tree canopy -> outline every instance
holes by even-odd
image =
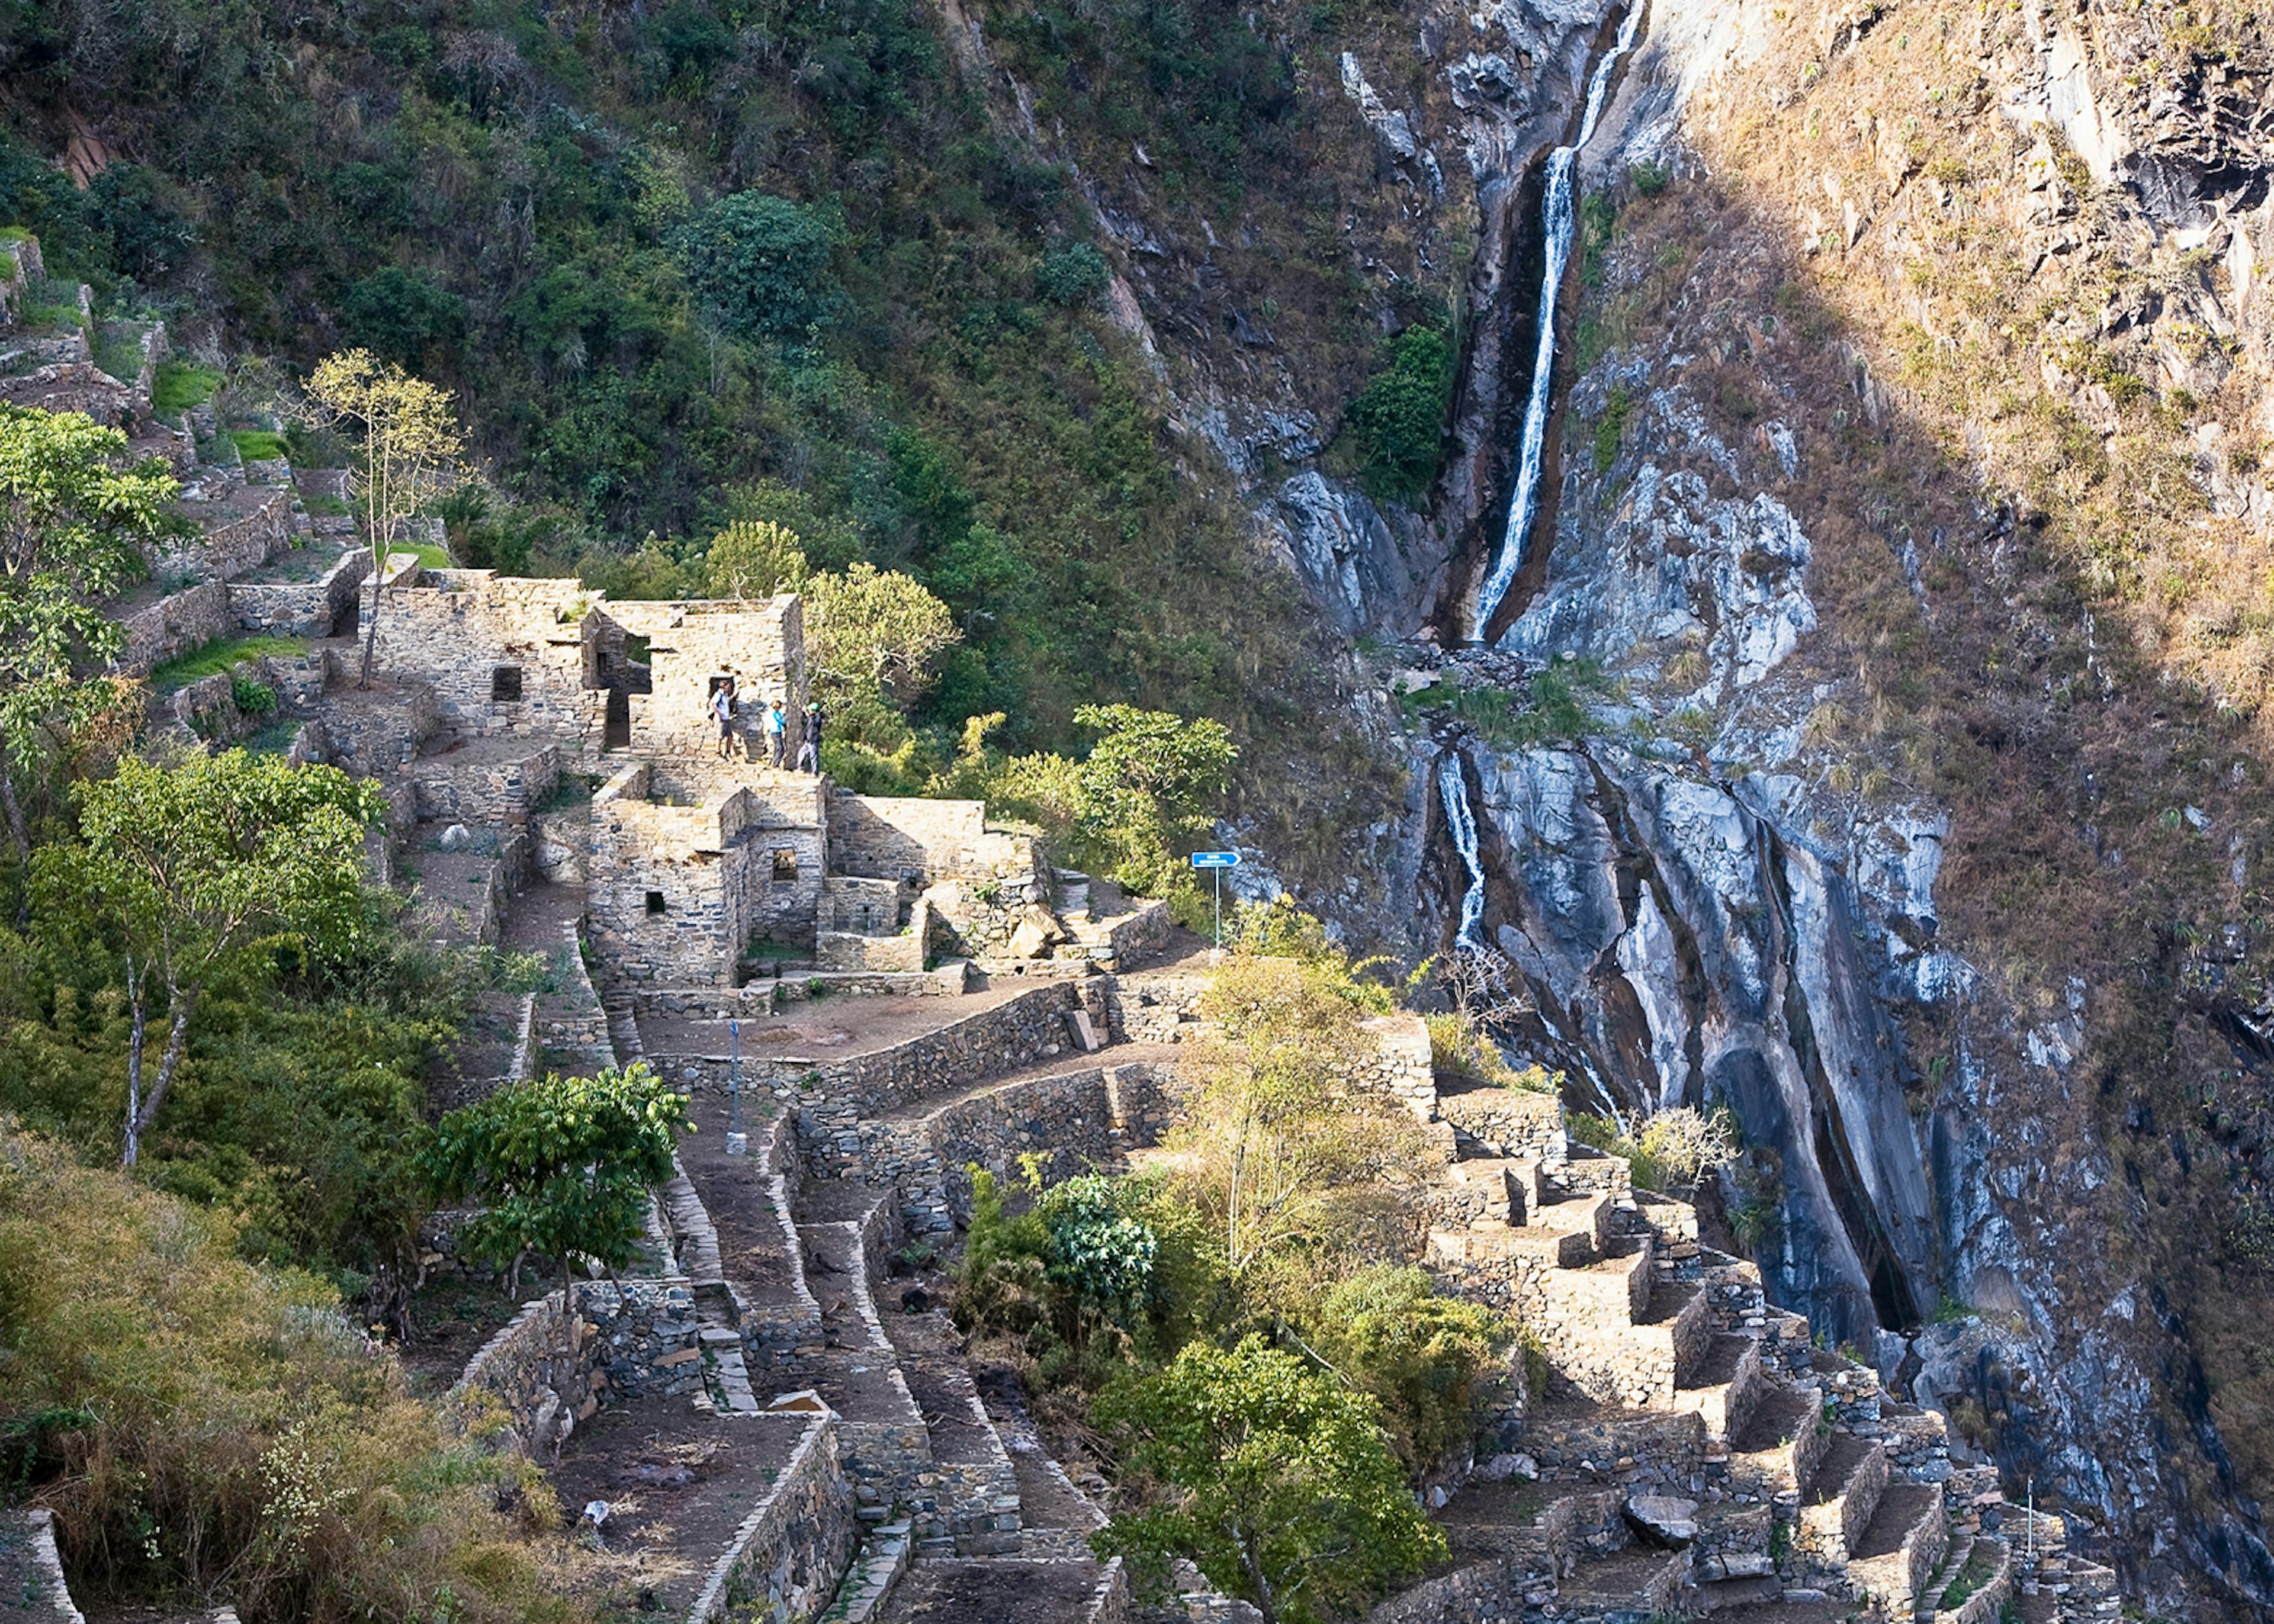
[[[115,685],[84,673],[117,657],[124,642],[124,631],[99,605],[145,571],[142,545],[154,542],[174,528],[163,511],[179,488],[162,459],[127,462],[127,437],[82,415],[0,404],[0,796],[18,851],[28,851],[29,838],[18,793],[18,778],[43,758],[55,735],[80,725],[115,699]]]
[[[293,936],[319,950],[344,948],[359,924],[364,829],[383,810],[377,791],[328,766],[298,766],[237,749],[166,769],[131,756],[121,759],[112,778],[82,783],[78,791],[82,840],[42,847],[39,854],[40,886],[57,914],[82,910],[122,954],[130,1022],[123,1164],[131,1167],[178,1072],[198,1001],[215,980],[247,966],[280,936]],[[154,1073],[145,1079],[147,1023],[154,1005],[164,1011],[168,1033]]]
[[[419,1162],[422,1170],[442,1199],[481,1201],[486,1209],[459,1229],[456,1244],[466,1255],[491,1259],[515,1271],[530,1254],[560,1259],[565,1279],[571,1259],[584,1254],[613,1269],[630,1260],[642,1229],[649,1187],[670,1177],[678,1134],[687,1128],[689,1101],[642,1063],[625,1070],[607,1069],[591,1078],[548,1076],[507,1089],[445,1116]]]
[[[373,560],[373,581],[384,579],[386,553],[403,523],[456,481],[462,449],[451,393],[408,373],[397,364],[359,349],[334,354],[318,364],[309,380],[308,395],[325,417],[352,430],[359,441],[352,481]],[[361,679],[367,683],[372,673],[383,593],[375,596],[363,652]]]
[[[840,575],[815,575],[805,581],[806,629],[812,681],[826,701],[855,713],[883,703],[901,712],[922,697],[936,678],[937,658],[962,637],[947,607],[912,577],[860,560]]]
[[[837,234],[831,222],[817,211],[778,196],[747,190],[721,199],[673,235],[689,283],[702,300],[730,329],[746,337],[794,337],[833,314],[840,297],[831,269]]]
[[[1251,1335],[1228,1351],[1203,1341],[1187,1345],[1164,1372],[1118,1383],[1099,1398],[1095,1418],[1121,1437],[1125,1462],[1158,1486],[1154,1501],[1118,1515],[1095,1539],[1099,1551],[1128,1560],[1141,1586],[1158,1590],[1176,1559],[1190,1560],[1219,1590],[1256,1605],[1267,1624],[1318,1624],[1352,1611],[1391,1581],[1444,1554],[1444,1536],[1423,1517],[1381,1432],[1376,1401],[1346,1388],[1335,1376]]]

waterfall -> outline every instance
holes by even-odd
[[[1459,929],[1456,939],[1457,947],[1483,947],[1480,930],[1485,906],[1485,876],[1481,861],[1477,828],[1471,807],[1460,756],[1457,753],[1447,756],[1439,768],[1440,790],[1449,829],[1470,880],[1461,900]]]
[[[1612,49],[1602,57],[1591,78],[1584,115],[1573,142],[1555,148],[1549,157],[1543,214],[1545,261],[1539,297],[1536,351],[1521,440],[1517,475],[1510,506],[1508,523],[1501,551],[1477,597],[1472,634],[1481,640],[1523,562],[1527,538],[1537,515],[1540,482],[1555,356],[1557,307],[1577,230],[1575,161],[1594,133],[1616,64],[1632,45],[1644,8],[1643,0],[1632,0]]]

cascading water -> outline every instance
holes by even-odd
[[[1471,808],[1461,757],[1457,754],[1445,757],[1439,772],[1441,797],[1446,811],[1448,824],[1470,879],[1462,898],[1456,946],[1480,948],[1484,945],[1480,931],[1485,906],[1485,875],[1481,861],[1477,826]]]
[[[1591,79],[1584,114],[1573,142],[1555,148],[1549,157],[1543,216],[1545,261],[1540,292],[1535,357],[1520,447],[1517,476],[1510,500],[1507,529],[1498,558],[1478,592],[1472,635],[1481,640],[1523,563],[1528,535],[1536,517],[1555,357],[1557,307],[1576,234],[1576,160],[1595,131],[1616,64],[1633,44],[1643,12],[1643,0],[1634,0],[1623,21],[1615,44],[1599,63]]]

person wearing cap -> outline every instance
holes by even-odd
[[[818,757],[824,718],[821,708],[817,702],[809,701],[803,709],[802,738],[796,760],[796,771],[819,774]]]

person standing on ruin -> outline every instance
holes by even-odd
[[[710,710],[717,724],[719,736],[718,753],[720,760],[731,760],[734,755],[734,695],[730,686],[723,682],[712,691],[710,702]]]
[[[796,761],[796,771],[819,774],[818,756],[823,723],[823,713],[817,703],[809,701],[803,710],[801,742]]]
[[[761,712],[761,726],[766,742],[769,764],[777,771],[784,767],[786,760],[787,718],[782,700],[776,696]]]

